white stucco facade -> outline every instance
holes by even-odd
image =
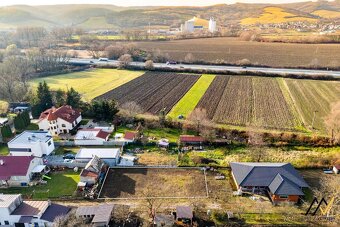
[[[9,142],[8,143],[8,147],[11,155],[14,156],[28,156],[43,157],[43,156],[51,154],[51,153],[55,148],[53,138],[49,132],[45,131],[24,131]]]

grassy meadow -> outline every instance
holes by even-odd
[[[83,95],[83,100],[89,101],[96,97],[109,91],[127,82],[136,78],[144,73],[143,71],[132,71],[112,69],[95,69],[93,70],[83,71],[40,78],[33,79],[31,82],[32,85],[36,87],[40,81],[41,82],[46,81],[51,89],[54,90],[60,89],[65,90],[72,87]]]

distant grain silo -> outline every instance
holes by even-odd
[[[213,33],[217,31],[217,26],[216,21],[212,16],[209,21],[209,30],[212,34]]]

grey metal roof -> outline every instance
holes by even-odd
[[[257,186],[268,187],[272,184],[271,188],[275,191],[280,187],[283,191],[289,191],[288,188],[289,186],[291,191],[300,192],[300,188],[309,187],[308,185],[300,175],[296,169],[289,163],[240,163],[234,162],[229,164],[230,165],[237,184],[244,187],[249,186]],[[289,180],[289,182],[280,183],[280,179],[276,178],[278,174],[282,177],[283,181]],[[298,190],[292,189],[297,188]]]
[[[271,193],[278,195],[304,195],[304,194],[299,186],[290,181],[290,180],[279,174],[276,175],[276,176],[269,186]]]
[[[103,205],[99,205],[97,209],[97,212],[94,217],[92,221],[92,223],[108,223],[110,221],[112,212],[114,207],[113,205],[105,204]]]
[[[78,207],[76,213],[77,216],[88,216],[86,215],[94,216],[92,220],[92,223],[109,223],[114,206],[115,205],[107,204],[102,204],[104,205],[92,206],[86,206]]]

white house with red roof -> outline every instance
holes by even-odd
[[[105,131],[101,129],[80,129],[82,130],[78,130],[78,131],[74,138],[75,145],[103,145],[105,141],[108,141],[109,139],[110,133]]]
[[[31,181],[33,173],[38,166],[42,166],[42,159],[31,156],[0,156],[0,186],[13,187],[28,186]]]
[[[72,107],[68,105],[65,105],[58,108],[53,107],[41,113],[38,123],[40,131],[41,130],[49,131],[52,135],[58,135],[62,133],[68,133],[78,125],[82,119],[81,112],[72,108]]]

